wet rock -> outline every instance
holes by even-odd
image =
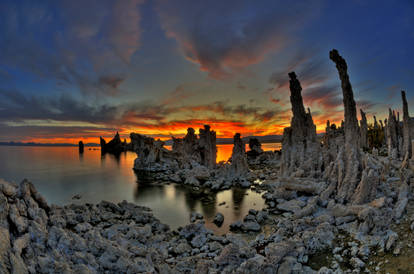
[[[255,221],[247,221],[242,223],[241,228],[243,231],[247,231],[258,232],[261,230],[261,226]]]
[[[237,221],[229,225],[230,230],[235,231],[239,230],[239,228],[240,230],[242,226],[242,222],[241,221]]]
[[[213,222],[218,226],[220,227],[223,223],[224,222],[224,218],[223,214],[219,213],[217,213],[214,218]]]
[[[195,221],[203,219],[203,215],[197,212],[192,212],[190,215],[190,222],[194,223]]]
[[[189,176],[185,179],[184,183],[185,185],[194,186],[198,186],[196,187],[200,186],[200,182],[193,176]]]
[[[258,212],[256,216],[256,219],[258,223],[262,223],[263,222],[267,219],[268,219],[269,214],[267,213],[269,212],[265,211],[261,210],[263,211]]]
[[[245,216],[243,220],[244,222],[251,221],[256,221],[256,216],[251,214],[249,214]]]

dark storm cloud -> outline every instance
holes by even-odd
[[[15,90],[0,90],[0,121],[18,121],[26,119],[51,119],[61,121],[75,121],[98,122],[103,122],[111,120],[118,115],[118,110],[116,106],[103,105],[99,106],[94,106],[84,103],[69,96],[51,97],[25,96],[25,95]]]
[[[0,124],[13,126],[30,126],[31,121],[40,120],[52,120],[58,122],[81,122],[99,124],[99,127],[116,127],[141,126],[150,128],[167,126],[171,121],[180,122],[184,126],[184,121],[189,120],[190,115],[199,114],[204,117],[208,117],[211,121],[219,119],[230,122],[240,122],[242,125],[248,119],[260,122],[267,122],[276,119],[280,112],[276,110],[271,110],[261,107],[250,107],[243,104],[239,105],[230,105],[228,101],[218,101],[210,104],[206,104],[187,106],[174,106],[163,104],[158,104],[151,101],[131,102],[116,105],[110,104],[105,104],[95,105],[86,103],[69,96],[45,97],[26,96],[15,90],[0,90]],[[186,118],[175,118],[184,112]],[[52,126],[59,127],[55,122]]]
[[[157,9],[161,18],[161,22],[168,36],[177,40],[179,46],[186,58],[200,65],[200,69],[208,72],[209,76],[219,79],[224,79],[229,77],[251,65],[261,62],[268,54],[276,52],[284,47],[293,39],[292,35],[296,29],[309,19],[309,15],[315,13],[319,7],[319,1],[311,1],[288,3],[281,1],[273,1],[269,2],[259,1],[200,1],[184,0],[178,1],[158,0]]]
[[[107,94],[112,95],[117,93],[119,87],[126,75],[129,61],[133,54],[139,48],[140,32],[140,17],[139,5],[144,1],[140,0],[110,1],[106,0],[101,1],[93,0],[87,1],[75,0],[73,1],[1,1],[0,6],[0,32],[4,34],[0,38],[0,67],[17,70],[50,81],[57,81],[71,86],[75,84],[83,93]]]

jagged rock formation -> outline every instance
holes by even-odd
[[[367,121],[366,114],[361,108],[360,110],[361,117],[360,124],[360,140],[361,148],[366,148],[368,147],[367,138],[368,126]]]
[[[216,165],[217,152],[216,141],[216,132],[210,130],[210,126],[206,125],[205,124],[204,129],[199,129],[199,145],[201,161],[202,165],[203,165],[209,168],[214,168]]]
[[[231,164],[230,169],[231,174],[235,177],[239,177],[245,175],[249,172],[249,171],[246,154],[245,149],[245,145],[243,141],[240,136],[240,133],[236,133],[234,136],[234,143],[232,153],[230,160]]]
[[[325,166],[329,166],[331,162],[332,162],[336,159],[340,149],[344,146],[344,134],[343,127],[336,127],[336,124],[330,124],[330,123],[329,119],[326,126],[325,133],[322,140],[322,151],[323,155],[324,163]]]
[[[330,182],[330,192],[334,189],[332,186],[336,186],[336,199],[341,203],[351,202],[357,204],[367,202],[375,196],[377,186],[379,167],[374,165],[369,164],[372,160],[370,156],[366,155],[362,157],[360,149],[360,137],[356,111],[356,105],[353,96],[353,92],[347,71],[347,66],[346,62],[339,54],[337,50],[330,51],[330,58],[336,65],[341,83],[343,96],[345,119],[344,123],[345,145],[341,148],[335,161],[333,161],[327,170],[326,177]]]
[[[336,65],[341,83],[343,93],[344,113],[345,118],[344,122],[345,140],[345,145],[352,148],[358,147],[359,141],[359,130],[356,112],[356,105],[354,100],[352,87],[349,78],[347,71],[347,65],[344,59],[339,55],[338,51],[334,49],[330,53],[330,58]]]
[[[386,154],[384,153],[385,145],[385,134],[384,130],[385,129],[380,126],[376,127],[371,125],[369,125],[367,133],[367,145],[370,150],[382,151],[381,155],[382,154]]]
[[[401,154],[401,149],[400,151],[401,146],[400,144],[402,140],[401,133],[401,131],[399,123],[394,111],[393,112],[390,108],[389,111],[389,115],[387,120],[386,133],[387,138],[388,156],[393,159],[397,159],[400,158]]]
[[[321,171],[322,161],[320,150],[320,145],[317,140],[316,135],[316,127],[313,122],[310,109],[306,114],[301,93],[302,89],[300,82],[297,80],[295,72],[289,73],[290,81],[290,88],[291,94],[290,99],[292,107],[293,116],[291,122],[291,126],[284,129],[282,145],[282,161],[281,168],[282,174],[288,176],[296,173],[297,175],[314,177],[319,175]]]
[[[82,141],[79,141],[79,146],[78,144],[79,152],[80,153],[82,153],[80,154],[84,153],[84,145]]]
[[[205,126],[205,129],[200,129],[199,134],[200,138],[198,138],[193,128],[188,128],[186,136],[183,138],[173,138],[172,151],[177,154],[177,157],[180,158],[180,164],[184,167],[189,168],[195,163],[211,168],[215,166],[216,157],[216,153],[217,149],[215,144],[216,142],[215,135],[215,131],[209,131],[209,126]],[[201,138],[202,134],[204,134],[204,139]],[[214,159],[214,164],[212,163]]]
[[[127,150],[127,145],[126,140],[123,142],[122,142],[118,132],[117,132],[113,139],[107,143],[106,142],[101,136],[100,138],[101,152],[102,154],[106,153],[119,154]]]
[[[138,134],[134,133],[131,133],[130,136],[133,149],[138,155],[134,162],[134,169],[137,171],[143,171],[156,172],[165,171],[169,169],[177,168],[178,166],[177,160],[175,158],[172,154],[173,153],[162,146],[164,146],[164,142],[160,140],[154,140],[153,138]]]
[[[412,155],[412,144],[410,128],[410,122],[409,124],[410,119],[408,109],[408,105],[406,97],[405,91],[401,91],[401,93],[403,104],[403,149],[402,154],[404,158],[411,159]]]
[[[374,120],[374,129],[379,129],[380,127],[377,121],[377,119],[375,115],[373,116]]]

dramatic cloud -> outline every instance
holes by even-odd
[[[113,95],[117,93],[120,86],[128,73],[128,64],[132,56],[139,46],[140,38],[140,15],[139,6],[144,0],[102,1],[95,0],[87,1],[76,0],[72,1],[43,1],[39,2],[27,1],[3,1],[0,5],[0,32],[4,34],[0,36],[0,67],[10,70],[17,70],[47,81],[56,81],[69,87],[76,86],[84,93],[105,94]]]
[[[176,39],[185,57],[191,61],[200,65],[200,69],[208,72],[212,78],[223,79],[230,77],[235,73],[242,71],[248,66],[259,63],[270,53],[276,52],[284,47],[294,38],[291,34],[309,18],[309,14],[315,13],[320,2],[287,3],[283,1],[264,2],[260,1],[200,1],[184,0],[178,1],[158,0],[157,7],[162,24],[168,36]]]
[[[0,133],[0,140],[19,139],[38,140],[42,138],[61,141],[67,138],[109,136],[119,129],[123,137],[134,131],[162,138],[184,134],[188,126],[199,127],[208,122],[217,130],[219,136],[230,137],[237,131],[245,135],[282,133],[284,127],[289,125],[291,114],[289,98],[289,71],[295,71],[302,85],[305,106],[310,108],[319,132],[323,131],[327,119],[339,123],[343,118],[342,93],[335,65],[329,60],[328,50],[336,46],[349,63],[350,73],[358,108],[362,108],[369,114],[384,117],[387,113],[387,108],[400,109],[400,89],[413,90],[412,84],[413,37],[407,34],[412,33],[412,7],[403,1],[390,4],[360,5],[350,1],[339,4],[333,1],[295,1],[267,0],[261,1],[213,0],[209,1],[193,0],[86,0],[59,1],[1,0],[0,5]],[[341,20],[345,14],[353,14],[352,20]],[[407,93],[409,103],[414,99]]]

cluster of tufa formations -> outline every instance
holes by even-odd
[[[94,205],[49,206],[30,182],[24,180],[19,186],[0,180],[0,273],[278,273],[353,273],[382,271],[388,261],[387,256],[413,252],[411,243],[406,240],[414,231],[413,192],[414,180],[411,139],[414,133],[414,119],[409,117],[406,95],[402,90],[403,120],[399,120],[399,114],[390,109],[387,119],[369,125],[365,111],[360,110],[361,121],[357,117],[357,110],[346,61],[335,49],[328,54],[338,72],[343,94],[344,119],[340,126],[328,122],[323,137],[317,135],[310,109],[305,109],[302,97],[302,87],[295,72],[289,73],[292,113],[291,125],[284,130],[281,152],[264,151],[256,138],[249,139],[250,150],[246,152],[243,140],[238,132],[234,136],[232,156],[226,163],[217,163],[216,133],[207,126],[199,130],[199,135],[191,127],[184,138],[173,138],[172,150],[165,149],[163,141],[132,132],[129,148],[138,154],[133,166],[139,178],[150,178],[151,182],[184,184],[195,191],[205,190],[212,191],[243,187],[262,193],[267,207],[259,211],[251,209],[243,219],[230,225],[231,232],[224,235],[215,235],[205,227],[202,214],[192,213],[190,224],[175,231],[160,223],[148,209],[124,202],[117,204],[106,202]],[[102,150],[113,153],[126,150],[126,142],[121,142],[118,133],[110,143],[101,142]],[[225,217],[219,211],[213,220],[216,225],[221,227]],[[320,254],[324,254],[323,261],[318,260]]]

